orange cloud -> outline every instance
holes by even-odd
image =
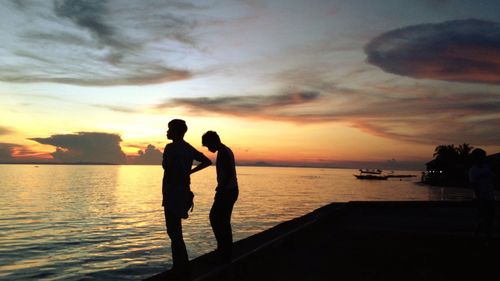
[[[176,98],[156,106],[157,110],[172,107],[184,107],[222,114],[260,118],[268,118],[270,117],[282,120],[287,120],[301,122],[302,117],[296,118],[295,114],[278,113],[282,110],[285,110],[292,107],[315,102],[320,98],[319,92],[306,91],[301,92],[295,92],[277,95],[263,96],[245,96],[223,97],[208,98],[204,97],[200,98]]]
[[[40,160],[49,160],[52,158],[49,154],[37,152],[33,151],[25,146],[16,144],[6,143],[0,143],[0,162],[22,162]]]
[[[295,94],[272,96],[251,96],[181,99],[175,99],[159,106],[159,108],[180,107],[187,107],[195,114],[210,112],[227,115],[264,120],[281,121],[305,125],[326,122],[343,122],[372,135],[398,140],[426,144],[465,142],[480,145],[494,145],[500,142],[500,136],[492,133],[500,126],[500,96],[492,92],[457,92],[452,89],[440,89],[438,93],[434,87],[404,87],[376,85],[363,90],[335,88],[325,95],[314,92],[303,96]]]

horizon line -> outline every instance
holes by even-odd
[[[353,163],[348,164],[344,165],[340,164],[334,165],[325,164],[327,165],[313,164],[300,164],[268,163],[262,163],[256,162],[254,163],[236,163],[236,166],[259,167],[273,167],[296,168],[317,168],[340,169],[358,169],[363,168],[363,162],[360,162],[358,167],[352,167]],[[98,165],[107,166],[123,166],[161,166],[161,163],[155,164],[122,163],[94,162],[42,162],[28,161],[24,162],[16,161],[18,162],[7,161],[1,162],[0,160],[0,165],[93,165],[100,166]],[[390,168],[386,168],[385,170],[396,170],[400,169],[405,170],[413,170],[418,171],[423,170],[412,167],[394,167]],[[378,162],[365,162],[371,164],[375,164]]]

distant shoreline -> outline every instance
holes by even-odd
[[[135,166],[161,166],[161,163],[157,164],[123,164],[109,163],[87,162],[68,163],[54,162],[0,162],[0,165],[112,165]],[[285,167],[308,168],[342,168],[351,169],[344,167],[320,166],[295,165],[290,165],[268,164],[237,164],[237,166],[263,167]]]
[[[122,164],[110,163],[88,162],[75,162],[71,163],[51,162],[0,162],[0,165],[56,165],[86,165],[90,166],[93,165],[100,166],[98,165],[115,166],[161,166],[161,163],[157,164]],[[241,164],[237,164],[237,166],[242,167],[266,167],[289,168],[308,168],[331,169],[352,169],[356,170],[359,169],[355,167],[335,166],[319,166],[309,165],[277,164],[265,163],[267,164],[259,163],[243,163]],[[388,171],[398,170],[402,170],[419,172],[422,171],[417,169],[403,168],[394,168],[390,169],[384,169]]]
[[[0,165],[123,165],[121,164],[108,163],[90,162],[79,162],[73,163],[49,162],[0,162]]]

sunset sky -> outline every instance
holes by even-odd
[[[370,162],[416,167],[431,159],[436,145],[468,143],[492,153],[500,152],[500,1],[399,0],[207,1],[106,1],[102,0],[30,1],[2,1],[0,12],[0,162],[29,161],[139,163],[157,163],[166,142],[166,124],[173,118],[186,119],[189,128],[185,139],[205,154],[213,157],[201,144],[201,135],[208,130],[216,130],[224,142],[234,150],[239,163],[267,162],[271,163],[322,166],[355,166]]]

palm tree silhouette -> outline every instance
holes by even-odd
[[[441,171],[442,174],[443,184],[464,184],[467,180],[468,158],[473,148],[470,144],[464,143],[463,144],[456,146],[452,144],[444,145],[440,145],[436,147],[433,155],[435,159],[428,163],[428,169]]]
[[[435,148],[435,151],[433,155],[437,160],[444,162],[450,162],[455,161],[458,155],[457,148],[452,144],[450,145],[440,145]]]
[[[468,158],[471,152],[474,148],[474,147],[469,144],[465,143],[463,143],[456,148],[458,155],[463,161],[467,161]]]

